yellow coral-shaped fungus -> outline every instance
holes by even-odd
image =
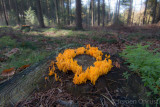
[[[108,58],[110,58],[110,55],[105,55],[106,58],[103,61],[102,58],[103,54],[102,51],[98,50],[98,47],[92,47],[89,45],[87,45],[86,48],[82,47],[75,49],[66,49],[63,53],[63,54],[61,53],[57,56],[56,61],[57,61],[56,64],[59,70],[64,71],[62,72],[72,71],[75,75],[73,79],[74,84],[79,84],[86,83],[87,80],[90,80],[93,85],[95,85],[96,81],[99,77],[99,76],[107,74],[111,69],[112,67],[112,61]],[[78,55],[83,55],[81,54],[86,54],[94,57],[95,59],[96,57],[96,61],[93,66],[88,67],[85,71],[82,70],[82,66],[78,65],[77,61],[72,59]],[[53,71],[54,73],[55,68],[53,67],[50,71],[49,75],[54,74]],[[50,63],[53,64],[53,63],[54,62]]]

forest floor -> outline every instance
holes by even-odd
[[[134,45],[138,43],[145,45],[150,43],[150,49],[157,49],[158,52],[160,52],[160,31],[158,26],[147,26],[139,27],[135,26],[131,27],[118,27],[113,26],[104,28],[97,27],[87,30],[77,31],[71,28],[65,28],[61,29],[55,28],[35,28],[28,32],[24,32],[20,30],[20,27],[0,27],[0,73],[6,70],[7,71],[12,70],[12,73],[9,75],[12,75],[22,71],[26,68],[39,61],[43,59],[61,47],[70,44],[74,44],[79,46],[83,46],[91,43],[91,46],[98,47],[102,52],[106,52],[112,56],[111,59],[114,59],[113,63],[115,67],[113,68],[112,73],[119,75],[114,78],[113,74],[109,74],[109,76],[105,76],[108,80],[109,83],[114,84],[112,88],[106,89],[102,91],[108,94],[109,96],[110,92],[115,94],[118,88],[115,86],[122,87],[117,84],[119,83],[126,84],[126,80],[123,76],[124,71],[130,71],[124,63],[123,59],[120,58],[118,54],[124,50],[126,45]],[[59,93],[65,88],[55,88],[61,85],[56,83],[54,88],[48,90],[45,92],[36,94],[38,98],[42,97],[48,97],[45,95],[50,95],[50,93],[57,95],[56,99],[51,100],[55,100],[62,96],[64,100],[73,100],[74,102],[81,101],[81,105],[85,105],[87,106],[91,105],[100,106],[107,103],[102,97],[95,95],[98,92],[97,87],[94,93],[87,93],[90,94],[94,94],[95,96],[80,98],[80,96],[72,98],[74,97],[67,92]],[[6,75],[0,75],[0,81],[2,82],[7,79]],[[115,101],[108,101],[112,105]],[[127,96],[126,92],[124,96]],[[118,73],[115,71],[119,71]],[[138,77],[132,77],[137,78]]]

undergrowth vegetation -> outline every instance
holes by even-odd
[[[129,68],[134,72],[138,74],[142,78],[142,82],[143,80],[145,86],[149,87],[150,90],[152,90],[152,92],[148,92],[147,94],[148,96],[153,95],[154,97],[156,96],[159,100],[160,98],[160,53],[156,52],[156,50],[150,51],[148,49],[149,45],[147,45],[143,46],[139,44],[135,46],[126,46],[126,49],[122,52],[121,56],[125,58],[127,63],[129,63]]]
[[[10,38],[12,37],[6,36],[2,36],[4,37],[0,38],[0,48],[9,47],[7,46],[11,47],[15,47],[16,45],[16,40],[12,39]]]
[[[22,66],[24,65],[33,64],[37,62],[38,62],[43,59],[48,55],[50,54],[46,52],[33,51],[30,49],[20,49],[20,52],[18,54],[10,56],[8,61],[6,63],[8,64],[4,64],[2,67],[1,69],[0,67],[0,71],[3,71],[4,69],[8,69],[13,67],[17,69]]]

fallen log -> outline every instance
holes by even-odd
[[[44,87],[45,81],[44,82],[45,74],[47,71],[48,73],[48,68],[50,61],[50,60],[54,60],[57,54],[63,50],[67,48],[75,47],[77,45],[73,44],[69,44],[61,48],[58,48],[56,52],[55,52],[51,55],[42,61],[31,66],[18,74],[17,74],[14,76],[9,80],[4,82],[5,83],[0,84],[0,107],[12,107],[20,101],[27,98],[29,96],[35,91],[41,89],[39,88]]]

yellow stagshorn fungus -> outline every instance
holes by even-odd
[[[103,54],[102,51],[98,50],[98,47],[92,47],[89,45],[87,45],[86,48],[82,47],[75,49],[66,49],[63,53],[63,54],[60,53],[56,58],[56,64],[59,70],[64,71],[62,72],[72,71],[75,75],[73,79],[74,84],[79,84],[86,83],[87,79],[88,81],[89,79],[94,86],[96,81],[99,77],[99,76],[107,74],[111,69],[112,67],[112,60],[108,59],[110,58],[110,54],[109,56],[105,55],[106,58],[103,61],[102,58]],[[96,61],[93,66],[88,67],[85,71],[82,70],[82,66],[79,66],[76,60],[73,60],[74,57],[78,55],[83,55],[81,54],[86,54],[94,57],[95,59],[96,57]],[[49,75],[51,75],[55,74],[54,71],[55,69],[54,64],[55,63],[51,62],[51,65],[53,65],[53,67],[50,71]],[[58,74],[54,75],[57,76],[57,75]]]
[[[57,73],[53,72],[55,71],[54,61],[51,61],[51,63],[49,67],[49,74],[48,75],[50,76],[55,75],[55,80],[58,81],[59,80],[59,76],[58,78]]]

